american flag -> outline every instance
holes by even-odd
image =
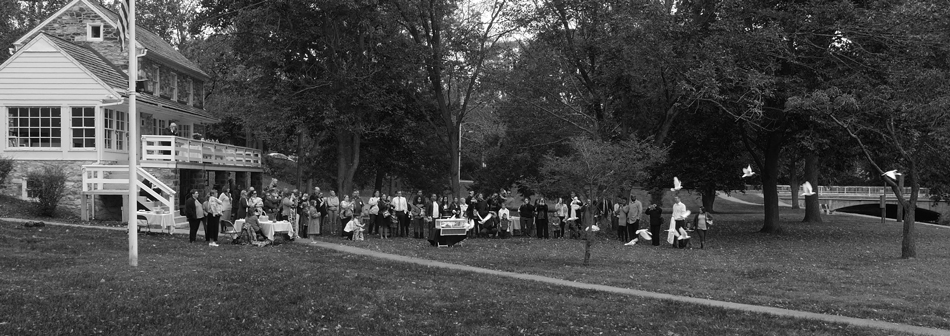
[[[124,50],[126,42],[128,31],[128,10],[129,6],[128,5],[127,0],[116,0],[117,11],[119,16],[119,22],[117,23],[118,35],[120,42],[120,50]]]

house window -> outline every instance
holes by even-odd
[[[160,81],[161,75],[160,66],[154,66],[152,70],[153,70],[153,75],[148,79],[152,83],[151,87],[153,95],[158,96],[160,95]]]
[[[192,126],[190,125],[178,125],[179,132],[179,137],[189,138],[189,140],[192,136]]]
[[[91,107],[75,107],[71,109],[72,111],[72,148],[95,148],[95,108]]]
[[[102,23],[87,23],[87,41],[102,41],[103,39]]]
[[[26,198],[30,199],[34,199],[38,197],[39,196],[39,192],[40,186],[38,181],[32,180],[27,180],[26,183]]]
[[[156,134],[160,134],[164,135],[163,133],[165,132],[166,128],[166,120],[158,120],[158,125],[159,133]]]
[[[176,73],[172,73],[171,80],[171,89],[172,87],[171,100],[173,101],[178,101],[179,87],[178,74]]]
[[[9,131],[9,147],[20,147],[57,148],[61,147],[61,110],[57,107],[12,107],[8,109]]]
[[[104,145],[106,149],[124,150],[126,123],[126,112],[107,109],[104,112],[105,120]]]

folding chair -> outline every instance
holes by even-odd
[[[236,230],[232,222],[227,220],[220,220],[220,225],[222,229],[222,234],[226,234],[231,236],[232,240],[236,238],[241,232],[241,231]]]
[[[145,227],[147,231],[146,234],[147,235],[151,234],[150,230],[150,226],[148,222],[148,218],[143,215],[138,215],[136,216],[137,220],[137,225],[140,230],[143,227]]]

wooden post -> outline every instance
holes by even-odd
[[[881,219],[882,226],[886,221],[886,195],[882,193],[880,196]]]

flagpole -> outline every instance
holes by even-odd
[[[135,47],[136,35],[135,10],[135,0],[128,0],[128,32],[129,78],[129,94],[128,121],[129,139],[128,143],[129,161],[129,197],[128,222],[129,246],[129,265],[133,267],[138,266],[137,203],[138,188],[137,167],[137,152],[139,144],[138,137],[138,114],[136,108],[136,85],[138,68],[136,51]]]

